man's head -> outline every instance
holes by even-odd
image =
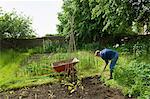
[[[101,51],[97,50],[95,52],[95,56],[99,56],[100,52]]]

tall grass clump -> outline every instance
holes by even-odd
[[[0,55],[0,89],[3,87],[8,86],[3,84],[7,83],[10,79],[16,78],[15,77],[17,76],[16,73],[19,69],[19,66],[20,62],[28,56],[28,53],[22,53],[16,52],[12,50],[8,50],[6,51],[2,51]]]
[[[51,65],[52,63],[57,62],[63,60],[67,60],[75,57],[79,59],[80,60],[78,64],[76,64],[76,67],[78,72],[78,76],[81,77],[89,76],[97,74],[98,74],[103,70],[101,70],[103,63],[101,59],[97,57],[95,57],[93,53],[85,51],[77,51],[79,52],[69,53],[57,53],[47,58],[48,57],[42,57],[40,61],[36,62],[36,63],[34,62],[30,64],[29,65],[22,68],[20,73],[24,73],[23,75],[33,76],[38,75],[46,75],[57,74],[54,70]]]

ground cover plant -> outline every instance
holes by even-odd
[[[150,69],[150,64],[147,64],[143,62],[139,62],[135,60],[133,61],[131,61],[128,65],[124,64],[126,66],[122,66],[118,67],[115,73],[115,79],[118,83],[119,84],[125,87],[128,87],[128,89],[126,93],[130,95],[137,95],[142,97],[142,98],[146,97],[144,98],[149,98],[150,92],[149,94],[150,90],[150,86],[149,88],[150,82],[150,75],[149,77]]]
[[[125,94],[131,95],[135,95],[140,97],[138,98],[147,99],[150,97],[150,86],[149,88],[150,80],[150,65],[149,58],[148,58],[150,54],[149,55],[150,46],[148,42],[149,42],[149,39],[142,39],[136,42],[132,42],[130,43],[124,44],[117,48],[117,50],[120,50],[120,54],[127,58],[120,58],[120,62],[117,68],[116,67],[114,78],[115,76],[115,81],[120,85],[124,87],[123,89]]]

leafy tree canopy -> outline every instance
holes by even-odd
[[[15,10],[11,12],[6,12],[1,9],[3,8],[0,8],[0,37],[1,39],[6,38],[30,38],[35,37],[35,32],[33,30],[31,24],[32,26],[32,21],[29,17],[18,14],[17,13]]]
[[[58,32],[61,34],[67,35],[70,33],[71,27],[70,23],[72,22],[71,19],[72,15],[74,18],[73,28],[76,38],[76,40],[81,41],[88,41],[90,42],[102,36],[109,35],[118,35],[133,34],[133,28],[143,28],[143,23],[144,23],[146,19],[148,24],[150,17],[150,13],[149,15],[150,9],[150,1],[148,0],[64,0],[63,8],[62,12],[58,14],[58,20],[59,18],[61,24],[57,25]]]

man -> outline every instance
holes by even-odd
[[[106,67],[111,59],[110,68],[110,79],[113,79],[112,74],[115,67],[116,63],[118,59],[118,52],[115,51],[110,49],[104,48],[106,49],[104,49],[101,51],[97,50],[95,53],[96,56],[100,57],[104,60],[106,64],[103,71],[101,72],[104,72],[106,68]]]

